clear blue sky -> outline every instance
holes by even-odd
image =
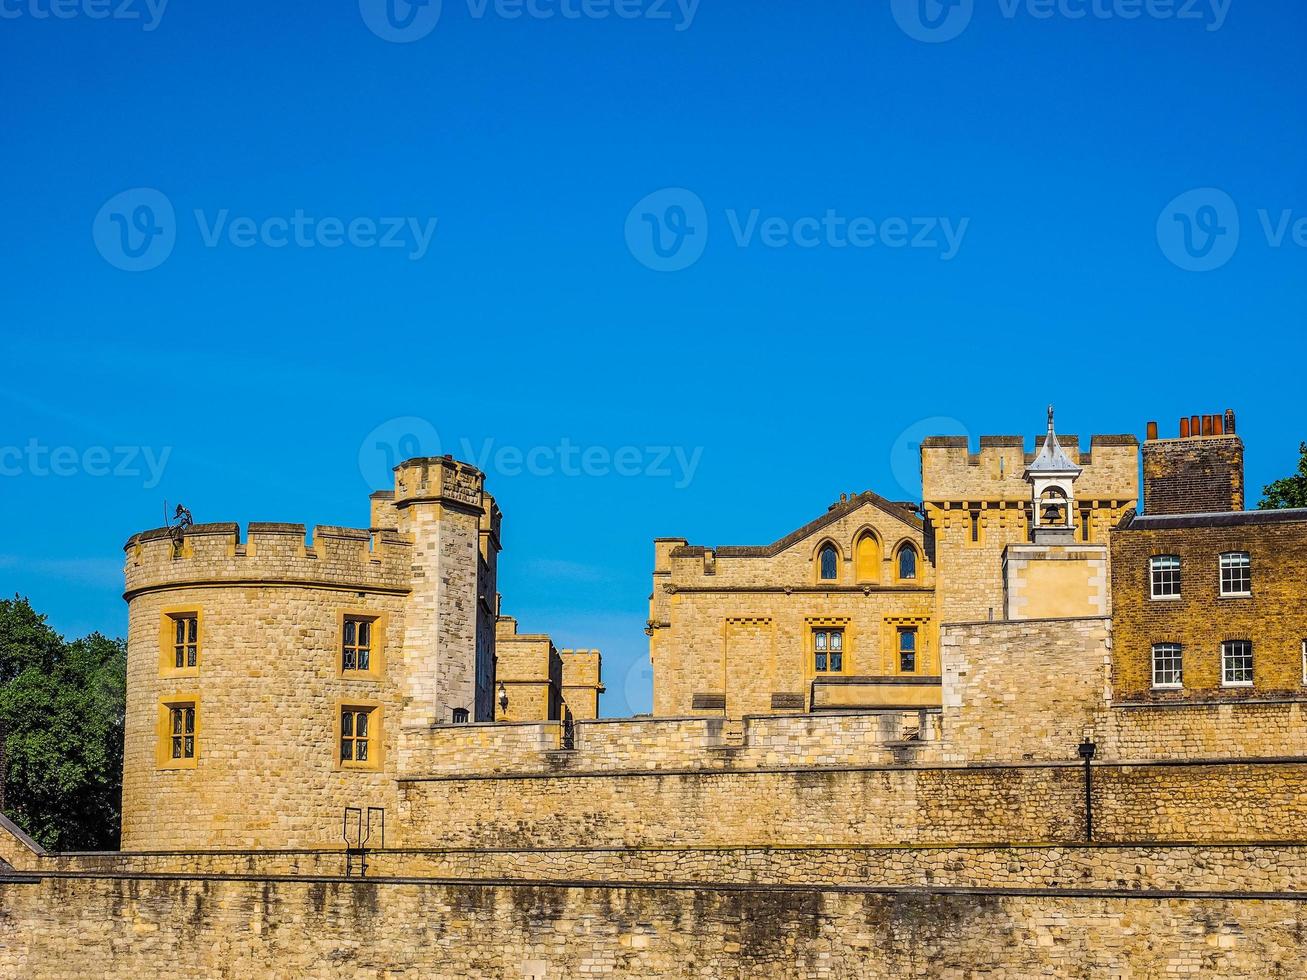
[[[507,448],[488,476],[506,514],[501,583],[506,610],[565,645],[603,647],[611,715],[648,707],[645,622],[654,536],[680,535],[705,544],[769,542],[821,512],[843,490],[915,497],[911,443],[927,431],[1035,434],[1051,399],[1065,431],[1142,432],[1147,419],[1237,409],[1253,488],[1291,470],[1306,430],[1302,410],[1306,252],[1289,229],[1276,247],[1261,226],[1307,216],[1303,57],[1307,8],[1298,0],[1193,4],[1201,19],[1127,18],[1144,0],[1096,0],[1098,12],[1004,0],[925,11],[959,36],[936,44],[913,39],[913,3],[701,0],[690,19],[673,1],[621,0],[633,18],[566,17],[581,1],[536,0],[537,17],[477,0],[446,0],[429,34],[431,8],[385,10],[385,0],[192,3],[128,7],[142,19],[97,18],[101,0],[65,0],[70,17],[45,16],[52,0],[5,0],[0,25],[6,179],[0,184],[3,347],[0,593],[25,593],[65,633],[125,631],[120,545],[135,530],[159,525],[163,500],[186,502],[198,519],[362,525],[382,443],[466,455]],[[358,224],[354,244],[275,247],[297,212],[330,242],[332,220],[407,218],[398,248],[380,248]],[[1168,203],[1194,188],[1217,188],[1185,201],[1200,236],[1226,235],[1217,251],[1191,240],[1195,271],[1174,251],[1183,220]],[[114,234],[157,231],[158,267],[134,273]],[[679,271],[656,271],[655,222],[665,252],[680,227],[701,256]],[[658,465],[658,446],[679,447],[698,466]],[[837,248],[854,219],[876,244]],[[587,467],[561,457],[563,443],[595,451]],[[519,473],[512,452],[536,449],[534,472]],[[406,44],[381,38],[414,15]],[[40,454],[66,446],[57,474]],[[1231,207],[1242,234],[1229,255]],[[143,451],[167,462],[155,480]],[[416,233],[438,224],[424,251]]]

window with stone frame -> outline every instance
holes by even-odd
[[[1227,552],[1220,555],[1220,595],[1225,597],[1251,596],[1251,558],[1248,552]]]
[[[1153,556],[1149,562],[1150,584],[1150,597],[1154,599],[1173,599],[1181,597],[1181,561],[1178,556],[1168,555]]]
[[[342,765],[361,765],[366,766],[375,761],[375,743],[376,734],[375,715],[376,709],[372,707],[354,706],[343,706],[340,715],[340,742],[339,757]]]
[[[837,673],[843,671],[844,632],[842,628],[820,628],[813,631],[813,642],[814,670],[818,673]]]
[[[1152,687],[1157,688],[1181,688],[1183,684],[1183,649],[1180,643],[1158,643],[1151,647],[1152,677]]]
[[[833,544],[825,544],[819,552],[819,576],[821,580],[832,581],[838,579],[838,553]]]
[[[898,555],[898,578],[904,581],[915,580],[917,576],[917,552],[911,544],[905,544],[900,549]]]
[[[169,757],[174,760],[190,760],[196,757],[196,711],[194,703],[181,703],[168,705],[169,719]]]
[[[372,668],[373,635],[374,620],[368,617],[346,616],[343,621],[342,640],[342,670],[346,672],[354,671],[367,672]]]
[[[171,615],[172,627],[173,667],[178,670],[197,667],[199,654],[199,621],[197,613],[176,613]]]
[[[1253,685],[1253,648],[1250,640],[1230,640],[1222,643],[1222,685],[1232,687]]]
[[[915,627],[904,627],[897,630],[899,667],[900,673],[915,673],[917,669],[918,631]]]

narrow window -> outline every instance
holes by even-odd
[[[855,562],[857,579],[861,582],[874,582],[879,579],[880,565],[880,549],[876,538],[871,533],[867,533],[858,539],[855,549]]]
[[[1150,576],[1151,598],[1156,599],[1178,598],[1181,594],[1181,562],[1178,556],[1156,556],[1150,559]]]
[[[843,634],[843,629],[822,629],[814,632],[814,670],[819,673],[842,672]]]
[[[1307,686],[1307,639],[1302,640],[1303,684]]]
[[[173,659],[175,669],[195,668],[198,664],[199,634],[198,615],[193,613],[173,614]]]
[[[832,581],[837,578],[838,560],[838,553],[833,545],[827,544],[821,549],[819,557],[819,573],[822,580]]]
[[[196,742],[195,704],[177,704],[169,706],[169,722],[171,758],[175,760],[195,759]]]
[[[970,510],[970,539],[972,543],[979,543],[980,537],[980,510]]]
[[[1225,641],[1222,645],[1222,682],[1224,686],[1251,686],[1253,682],[1253,663],[1252,642],[1244,640]]]
[[[903,545],[898,554],[898,577],[902,580],[915,580],[917,573],[917,554],[915,548],[910,545]]]
[[[452,719],[454,724],[465,724],[469,722],[469,711],[465,708],[455,708],[452,713]]]
[[[1154,688],[1179,688],[1183,686],[1182,645],[1174,643],[1161,643],[1152,646],[1152,684]]]
[[[1091,529],[1090,516],[1091,512],[1088,510],[1082,510],[1080,515],[1081,519],[1081,538],[1083,542],[1089,542],[1091,539]]]
[[[915,673],[917,666],[917,628],[899,628],[898,633],[898,646],[900,673]]]
[[[342,652],[342,671],[369,671],[371,666],[373,621],[367,618],[357,617],[345,617],[343,627]]]
[[[1231,552],[1220,555],[1220,596],[1251,596],[1251,560],[1248,552]]]
[[[374,755],[371,750],[374,734],[372,720],[373,708],[355,707],[345,707],[341,709],[340,742],[340,759],[341,763],[367,764]]]

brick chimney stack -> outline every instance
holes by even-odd
[[[1223,414],[1195,415],[1179,419],[1179,438],[1159,439],[1153,422],[1148,425],[1148,437],[1143,446],[1144,478],[1144,513],[1152,515],[1207,513],[1241,511],[1244,507],[1243,443],[1235,433],[1235,413],[1227,409]]]

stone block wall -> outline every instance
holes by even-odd
[[[1005,979],[1196,975],[1289,980],[1307,974],[1307,906],[1295,896],[1168,897],[1164,894],[988,893],[765,887],[618,887],[420,882],[196,879],[85,876],[0,884],[0,916],[6,927],[0,946],[0,975],[40,980],[185,975],[209,977],[330,978],[401,976],[551,980],[582,976],[664,978],[823,978],[829,980],[979,977]]]
[[[939,746],[940,758],[951,763],[978,760],[1064,760],[1076,758],[1076,746],[1086,737],[1101,739],[1107,734],[1104,718],[1107,703],[1111,644],[1110,621],[1104,618],[957,624],[945,628],[942,639],[944,699],[943,738]],[[1115,758],[1106,744],[1104,757]]]
[[[1005,767],[912,767],[801,771],[721,771],[578,775],[539,775],[403,780],[396,823],[404,829],[401,846],[529,847],[560,848],[583,841],[592,846],[654,846],[672,841],[694,847],[808,844],[883,846],[1032,841],[1057,843],[1084,839],[1084,786],[1082,766],[1068,763]],[[1307,815],[1307,796],[1301,793],[1307,761],[1271,765],[1104,764],[1094,766],[1096,840],[1122,842],[1299,842]]]
[[[1017,845],[893,847],[748,846],[699,848],[683,846],[496,849],[444,848],[373,850],[368,857],[368,877],[555,882],[792,885],[810,885],[915,888],[1077,888],[1140,891],[1274,891],[1307,893],[1307,846],[1252,844],[1176,845]],[[338,851],[171,852],[69,854],[19,862],[22,869],[30,872],[338,877],[344,873],[346,856]]]

